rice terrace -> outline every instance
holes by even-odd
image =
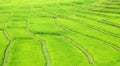
[[[0,66],[120,66],[120,0],[0,0]]]

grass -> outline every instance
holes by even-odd
[[[7,40],[2,31],[0,31],[0,36],[2,39],[0,41],[0,53],[1,51],[0,56],[0,62],[1,60],[0,64],[1,66],[4,56],[4,52],[9,42]]]
[[[75,66],[79,65],[77,66],[84,64],[84,65],[88,65],[85,57],[83,54],[84,53],[82,53],[78,50],[72,45],[67,41],[63,40],[62,38],[58,36],[54,36],[42,35],[36,35],[39,37],[47,41],[46,42],[46,43],[48,47],[51,57],[51,58],[53,61],[51,62],[54,62],[50,65],[55,66],[64,66],[62,65],[68,66],[70,66],[77,65]],[[78,57],[82,57],[80,59],[76,58]],[[74,63],[69,63],[72,62]],[[49,40],[50,39],[52,40]],[[58,43],[59,42],[61,43]],[[65,49],[62,49],[63,48]],[[63,60],[64,59],[66,60]]]
[[[120,5],[119,7],[120,1],[106,0],[98,0],[100,1],[94,0],[46,0],[48,1],[40,0],[35,0],[37,1],[31,0],[0,0],[0,66],[120,66],[120,34]]]
[[[18,39],[14,41],[14,44],[11,48],[11,53],[10,51],[8,58],[9,56],[8,61],[9,62],[5,65],[10,66],[21,66],[25,65],[29,66],[27,65],[32,66],[43,66],[45,64],[45,60],[43,54],[42,55],[41,43],[38,42],[32,39],[26,40],[24,40]],[[36,64],[33,64],[34,63]]]
[[[83,24],[82,25],[78,23],[74,23],[74,25],[73,25],[73,22],[67,20],[64,20],[64,19],[58,19],[58,22],[61,22],[63,24],[63,26],[65,26],[66,28],[71,29],[71,31],[73,31],[73,32],[81,33],[86,35],[88,35],[95,38],[94,39],[98,39],[103,41],[106,41],[109,42],[111,44],[111,43],[114,44],[115,43],[115,45],[118,45],[119,46],[119,38],[115,38],[114,36],[111,35],[108,35],[108,34],[106,35],[107,34],[102,31],[103,32],[89,28],[91,28]],[[89,30],[86,30],[86,29],[89,29]],[[69,22],[69,24],[67,22]],[[66,23],[63,23],[66,22]],[[77,26],[80,26],[80,27]],[[91,30],[93,30],[91,31]],[[103,38],[103,37],[105,37]],[[71,26],[72,25],[72,26]],[[81,28],[80,28],[81,27]],[[109,39],[108,39],[109,38]],[[114,42],[115,41],[115,42]]]

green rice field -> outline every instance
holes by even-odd
[[[120,0],[0,0],[0,66],[120,66]]]

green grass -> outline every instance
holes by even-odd
[[[0,37],[3,39],[0,39],[0,62],[1,60],[0,64],[1,66],[4,56],[5,52],[4,52],[6,48],[7,47],[9,42],[7,40],[2,31],[0,31]]]
[[[41,43],[38,42],[32,39],[24,40],[18,39],[14,41],[13,45],[10,50],[11,50],[10,54],[8,55],[9,59],[8,57],[8,63],[5,65],[10,66],[25,66],[23,65],[30,66],[43,66],[45,64],[45,60],[43,55],[42,52]]]
[[[48,51],[52,53],[50,53],[51,56],[52,61],[53,59],[53,63],[50,65],[55,66],[71,66],[75,65],[76,66],[83,65],[83,64],[87,66],[88,66],[87,61],[83,53],[77,49],[71,44],[69,43],[71,42],[66,41],[60,37],[59,36],[55,36],[43,35],[37,35],[38,37],[43,39],[46,40],[46,43],[48,47]],[[82,57],[80,59],[77,57]],[[71,62],[73,63],[70,63]]]
[[[100,1],[94,0],[46,0],[14,0],[0,0],[0,66],[120,66],[120,5],[119,7],[120,1],[118,0],[119,1],[107,0],[98,0]]]

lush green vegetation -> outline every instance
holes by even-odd
[[[120,66],[120,1],[118,0],[65,0],[35,0],[0,0],[0,66]]]

